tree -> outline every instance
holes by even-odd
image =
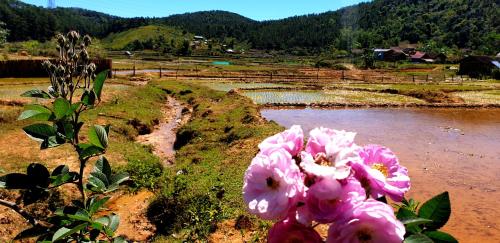
[[[5,23],[4,23],[0,21],[0,46],[1,46],[6,43],[9,32],[10,31],[5,28]]]
[[[83,143],[80,133],[84,124],[80,119],[81,115],[86,111],[92,109],[100,103],[102,90],[107,75],[107,71],[97,74],[95,64],[91,63],[87,50],[91,42],[89,35],[81,38],[77,32],[73,31],[66,36],[58,35],[57,39],[60,56],[55,65],[47,60],[42,64],[48,71],[50,79],[50,85],[47,91],[37,89],[25,92],[22,96],[49,100],[51,105],[33,104],[25,106],[25,111],[19,116],[19,120],[35,120],[40,122],[22,128],[31,139],[41,142],[41,149],[48,149],[60,146],[64,144],[70,144],[79,158],[79,172],[70,171],[68,165],[60,165],[51,172],[42,164],[33,163],[28,166],[27,173],[11,173],[0,177],[0,188],[23,191],[24,203],[27,197],[31,200],[46,200],[50,192],[66,184],[74,184],[80,193],[79,198],[75,198],[68,204],[55,210],[52,215],[45,216],[41,218],[27,212],[16,202],[11,202],[0,198],[0,205],[7,207],[18,213],[30,223],[32,227],[20,233],[14,240],[34,237],[38,237],[37,242],[94,242],[98,239],[105,239],[116,242],[125,242],[121,237],[113,238],[119,223],[119,216],[113,213],[107,215],[102,211],[104,205],[110,198],[106,194],[118,189],[119,185],[128,179],[128,173],[114,173],[104,155],[108,147],[110,126],[94,125],[88,127],[88,137]],[[89,176],[84,175],[85,168],[91,159],[98,157],[93,169]]]

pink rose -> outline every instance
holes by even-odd
[[[280,220],[285,218],[291,208],[295,205],[297,198],[303,194],[304,189],[302,176],[298,167],[288,152],[280,148],[269,152],[267,155],[259,154],[253,159],[251,164],[245,173],[243,191],[243,197],[248,206],[250,212],[266,220]]]
[[[297,156],[302,149],[303,148],[304,138],[303,132],[300,126],[294,124],[290,129],[283,132],[277,134],[266,139],[261,143],[258,146],[262,154],[266,154],[274,149],[278,148],[282,148],[289,152],[293,156]]]
[[[371,199],[370,199],[362,203],[357,204],[352,210],[348,210],[342,215],[342,219],[335,222],[329,227],[327,242],[330,243],[342,243],[363,242],[386,243],[400,243],[404,240],[405,228],[403,224],[396,219],[392,207],[384,203]]]
[[[323,242],[321,236],[311,227],[304,226],[304,225],[299,223],[292,218],[289,218],[285,220],[277,223],[269,230],[268,239],[268,243],[293,243],[297,242],[310,243],[319,243]]]
[[[367,145],[360,152],[360,157],[362,158],[362,162],[356,162],[350,163],[354,172],[354,176],[360,181],[362,185],[372,197],[376,199],[386,195],[396,202],[400,202],[404,198],[404,194],[410,189],[410,180],[408,176],[408,170],[404,167],[400,165],[398,160],[392,151],[387,148],[377,145]]]

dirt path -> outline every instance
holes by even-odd
[[[187,122],[190,116],[189,113],[183,114],[184,107],[172,97],[168,97],[167,104],[163,109],[164,117],[158,126],[157,125],[152,133],[137,137],[137,141],[144,144],[151,145],[154,147],[154,153],[163,160],[165,165],[169,165],[173,164],[175,157],[174,145],[176,138],[176,133],[177,129]]]

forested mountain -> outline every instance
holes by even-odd
[[[104,37],[113,32],[118,32],[145,25],[151,20],[143,18],[133,18],[129,19],[121,18],[97,12],[75,8],[65,8],[47,9],[23,3],[16,0],[0,0],[0,20],[6,24],[6,28],[10,30],[9,41],[18,41],[31,39],[44,41],[53,37],[56,32],[66,32],[73,29],[78,30],[83,33],[87,33],[93,36]]]
[[[167,25],[176,26],[185,29],[192,33],[196,33],[211,38],[216,38],[235,37],[242,40],[247,39],[251,29],[252,30],[258,26],[259,22],[250,19],[234,13],[223,11],[204,11],[200,12],[174,15],[156,20],[158,22]]]
[[[73,29],[99,37],[137,27],[152,24],[160,24],[178,27],[191,33],[213,38],[233,37],[241,41],[248,41],[254,48],[265,49],[305,51],[324,49],[350,50],[354,48],[385,47],[396,45],[402,41],[421,44],[435,48],[450,48],[459,49],[466,48],[492,55],[500,50],[500,11],[498,0],[375,0],[334,11],[318,14],[292,17],[280,20],[268,21],[255,21],[236,14],[222,11],[209,11],[178,15],[162,18],[135,18],[131,19],[121,18],[86,10],[58,8],[50,10],[29,5],[13,0],[0,0],[0,21],[6,22],[6,28],[12,30],[8,40],[14,41],[29,39],[47,40],[57,31],[65,31]]]

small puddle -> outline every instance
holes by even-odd
[[[167,103],[165,107],[163,108],[164,112],[164,117],[160,124],[156,126],[153,132],[149,134],[140,136],[136,140],[144,144],[151,145],[154,147],[154,153],[158,156],[163,160],[165,165],[169,165],[174,163],[175,158],[175,154],[174,145],[176,138],[176,132],[178,128],[184,124],[189,119],[189,115],[183,115],[182,111],[184,107],[178,101],[171,97],[168,97]]]
[[[449,222],[444,229],[457,237],[460,242],[500,242],[500,209],[496,206],[500,198],[500,109],[336,109],[313,109],[291,110],[262,109],[261,113],[266,119],[275,121],[286,128],[296,124],[302,126],[306,134],[314,127],[320,126],[357,132],[356,140],[358,144],[382,144],[392,149],[398,156],[402,164],[408,168],[412,182],[412,188],[408,196],[413,197],[422,202],[443,191],[449,191],[452,203],[452,214]]]

